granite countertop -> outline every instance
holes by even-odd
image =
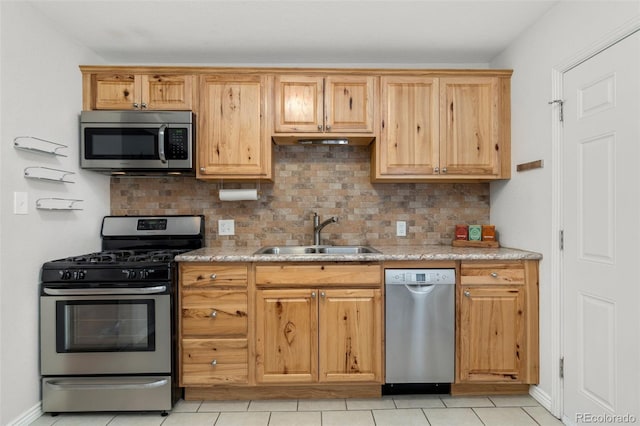
[[[437,260],[539,260],[543,256],[539,253],[509,248],[463,248],[444,245],[417,245],[413,246],[374,246],[381,253],[352,254],[254,254],[257,248],[233,248],[207,247],[184,253],[176,256],[175,260],[181,262],[297,262],[304,261],[308,262],[329,261],[358,262],[369,261],[373,262],[388,261],[414,261]]]

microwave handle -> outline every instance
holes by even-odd
[[[162,163],[167,163],[165,152],[165,130],[167,129],[167,125],[166,124],[162,124],[159,129],[158,134],[158,147],[159,157]]]

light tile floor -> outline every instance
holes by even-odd
[[[379,399],[270,400],[240,401],[179,401],[167,417],[163,417],[158,413],[127,413],[109,414],[102,413],[43,415],[30,425],[34,426],[68,426],[73,425],[94,426],[215,426],[410,426],[503,426],[538,425],[547,426],[563,424],[529,396],[454,397],[442,395],[404,395],[400,396],[385,396]]]

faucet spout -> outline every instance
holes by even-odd
[[[332,217],[320,223],[320,220],[318,214],[314,212],[314,218],[313,216],[314,226],[314,245],[319,245],[321,239],[320,234],[323,228],[332,223],[337,223],[339,219],[338,217]]]

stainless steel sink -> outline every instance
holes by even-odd
[[[326,246],[266,246],[259,249],[254,254],[290,255],[315,254],[354,254],[379,253],[379,251],[369,246]]]

